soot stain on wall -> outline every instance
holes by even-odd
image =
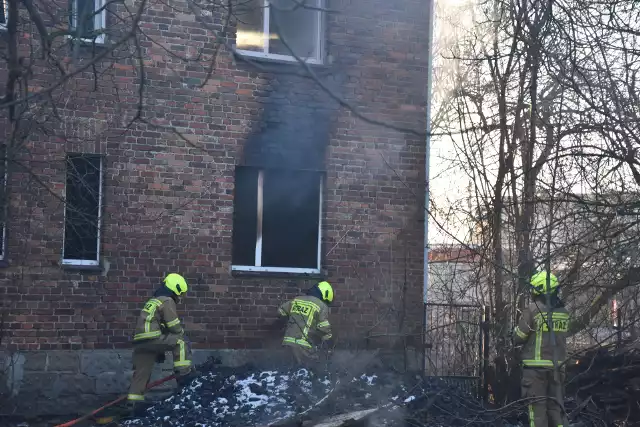
[[[252,166],[314,170],[324,170],[325,157],[334,121],[338,111],[338,105],[314,80],[297,76],[281,74],[274,77],[260,119],[246,142],[244,149],[244,164]],[[340,93],[342,75],[334,74],[323,81],[335,93]]]
[[[234,232],[233,265],[254,265],[255,260],[256,236],[262,236],[261,267],[316,268],[318,257],[318,232],[320,217],[321,201],[320,194],[324,175],[327,150],[339,109],[339,105],[314,80],[292,75],[279,74],[273,78],[261,116],[245,144],[242,165],[237,168],[234,210]],[[340,74],[335,74],[324,80],[333,93],[339,93],[343,79]],[[259,182],[262,182],[262,210],[257,206]]]

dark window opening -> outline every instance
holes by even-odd
[[[71,264],[77,263],[77,261],[88,261],[92,264],[97,264],[99,254],[100,238],[101,180],[101,157],[97,155],[74,154],[67,156],[66,173],[66,192],[64,237],[63,260]]]
[[[4,260],[6,257],[6,241],[7,219],[8,206],[7,199],[7,168],[8,164],[7,153],[7,146],[4,144],[0,144],[0,219],[0,260]]]
[[[258,178],[259,170],[255,168],[237,167],[235,175],[234,209],[233,220],[233,236],[232,261],[233,265],[246,265],[250,266],[255,264],[257,225],[257,200]]]
[[[8,18],[8,11],[7,7],[6,0],[0,0],[0,25],[4,26],[7,24]]]
[[[321,185],[322,173],[310,171],[268,169],[240,166],[236,168],[233,228],[233,244],[232,265],[237,266],[290,269],[319,269],[318,255],[320,234]]]

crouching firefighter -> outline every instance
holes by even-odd
[[[313,370],[318,360],[316,347],[319,342],[328,342],[332,337],[331,326],[328,318],[330,310],[329,306],[333,301],[334,295],[332,287],[328,282],[322,281],[315,285],[307,291],[306,295],[299,296],[282,304],[278,311],[282,319],[288,318],[285,335],[281,344],[289,350],[297,365]]]
[[[530,427],[558,427],[567,426],[564,405],[564,388],[567,333],[569,329],[569,314],[558,294],[558,280],[555,275],[540,272],[533,275],[530,281],[533,301],[523,313],[518,325],[514,330],[514,340],[517,345],[522,345],[522,363],[523,369],[521,385],[522,397],[529,400],[528,412]]]
[[[186,337],[178,315],[176,305],[189,288],[185,280],[180,274],[172,273],[167,275],[162,286],[157,289],[152,298],[147,301],[141,311],[138,320],[133,341],[133,362],[134,372],[127,399],[129,408],[133,410],[137,403],[144,402],[144,391],[150,379],[154,364],[164,362],[165,351],[172,351],[174,372],[179,386],[183,386],[192,380],[195,374],[192,370],[191,353],[190,343]]]

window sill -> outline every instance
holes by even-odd
[[[231,266],[231,273],[233,277],[268,277],[291,278],[308,278],[323,279],[327,277],[327,271],[323,269],[289,268],[273,267],[236,266]]]
[[[60,264],[61,268],[66,271],[80,271],[99,272],[103,272],[103,267],[101,262],[97,264],[87,264],[71,263],[62,261]]]
[[[82,46],[87,46],[106,47],[106,39],[104,35],[99,36],[94,39],[81,38],[77,38],[71,35],[66,35],[66,37],[71,43],[75,42]]]
[[[262,52],[242,50],[240,49],[235,49],[235,52],[238,56],[250,59],[256,61],[262,61],[270,63],[286,65],[300,65],[298,60],[295,57],[286,55],[272,54]],[[311,67],[325,67],[329,65],[318,59],[309,59],[304,62]]]

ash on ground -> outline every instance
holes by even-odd
[[[284,421],[304,412],[304,419],[319,419],[327,416],[383,406],[386,410],[380,425],[406,425],[402,413],[409,412],[418,414],[427,405],[432,408],[437,407],[443,417],[430,416],[429,426],[453,425],[447,421],[449,412],[459,413],[459,401],[464,401],[477,409],[481,407],[470,394],[458,389],[454,393],[449,385],[438,379],[425,379],[418,376],[379,372],[351,375],[316,375],[304,369],[292,370],[271,370],[263,371],[247,366],[237,368],[215,368],[201,375],[180,391],[148,409],[145,417],[125,420],[122,425],[143,427],[150,426],[182,427],[259,426]]]
[[[470,384],[431,377],[368,369],[366,373],[335,373],[331,375],[316,375],[306,370],[260,370],[249,365],[233,368],[208,365],[200,368],[201,375],[180,391],[150,407],[143,417],[124,420],[121,425],[141,427],[216,427],[221,426],[244,427],[276,425],[280,427],[301,426],[303,421],[311,421],[308,425],[313,426],[335,415],[363,411],[369,414],[359,422],[348,421],[332,425],[400,427],[405,426],[438,427],[450,426],[483,427],[489,426],[528,426],[526,402],[513,403],[502,408],[490,408],[479,399]],[[578,413],[576,421],[580,419],[585,427],[601,425],[599,412],[581,406],[573,399],[566,399],[567,413]]]

